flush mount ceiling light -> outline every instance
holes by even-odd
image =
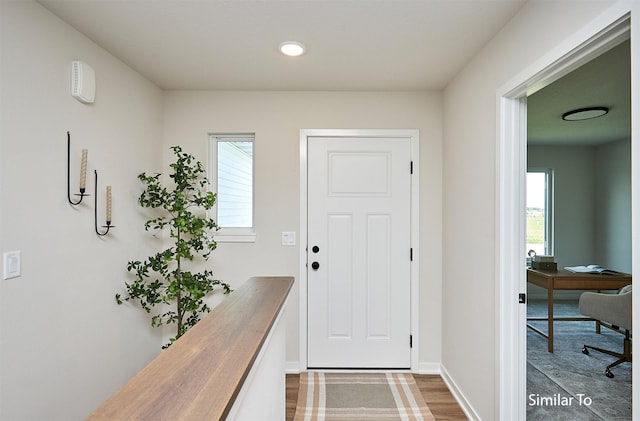
[[[591,119],[595,118],[600,117],[607,114],[609,110],[607,107],[590,107],[586,108],[583,108],[570,111],[567,112],[562,115],[562,119],[566,121],[578,121]]]
[[[279,45],[279,50],[284,54],[288,56],[299,56],[305,53],[306,49],[303,44],[295,41],[285,41]]]

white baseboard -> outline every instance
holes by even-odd
[[[434,363],[420,362],[418,366],[418,372],[415,374],[436,374],[440,375],[441,373],[441,367],[440,363]]]
[[[465,414],[469,420],[476,421],[480,421],[481,419],[470,404],[466,398],[449,375],[445,367],[441,365],[441,376],[456,400]]]
[[[301,370],[300,369],[300,365],[298,361],[287,361],[285,366],[285,370],[286,374],[299,374]]]

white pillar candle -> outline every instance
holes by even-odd
[[[83,148],[82,153],[81,163],[80,178],[80,183],[79,187],[82,192],[86,187],[86,180],[87,162],[88,150]]]
[[[106,186],[106,198],[107,202],[106,211],[106,220],[108,225],[111,221],[112,211],[112,198],[111,194],[112,194],[111,186]]]

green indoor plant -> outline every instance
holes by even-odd
[[[142,207],[154,209],[154,217],[146,221],[144,229],[154,231],[154,235],[161,232],[167,232],[170,246],[142,261],[129,261],[127,268],[134,277],[134,282],[125,282],[126,295],[116,294],[116,302],[121,305],[124,301],[135,300],[149,314],[157,304],[163,309],[152,316],[151,323],[153,327],[176,324],[176,334],[164,348],[169,346],[199,321],[202,314],[211,310],[203,298],[219,286],[227,293],[231,292],[230,285],[213,278],[213,272],[207,269],[200,272],[191,272],[185,266],[197,256],[207,259],[216,246],[211,232],[218,229],[215,221],[206,216],[206,211],[212,208],[216,201],[216,195],[206,189],[207,184],[206,173],[201,164],[193,156],[183,152],[179,145],[172,148],[176,161],[170,165],[172,171],[169,175],[173,182],[170,187],[163,186],[160,173],[149,175],[142,173],[137,177],[145,187],[138,201]]]

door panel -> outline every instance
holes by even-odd
[[[350,338],[352,333],[352,316],[353,311],[351,307],[352,301],[351,293],[353,288],[351,275],[352,259],[351,251],[352,219],[351,215],[328,215],[328,238],[327,269],[328,277],[324,280],[327,284],[326,298],[328,307],[328,316],[330,321],[328,333],[329,338]]]
[[[410,257],[411,176],[410,171],[411,149],[409,140],[398,138],[318,138],[308,140],[308,303],[308,366],[315,368],[410,368]],[[313,246],[317,246],[319,251],[313,252]]]
[[[390,271],[392,266],[390,245],[391,237],[391,219],[389,215],[368,215],[367,231],[369,245],[368,249],[366,278],[367,276],[367,337],[388,339],[392,336],[390,330],[391,324],[391,275]]]

